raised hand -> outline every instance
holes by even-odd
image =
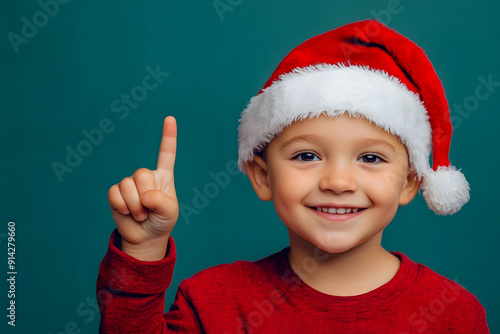
[[[174,117],[169,116],[164,119],[163,132],[156,171],[142,168],[135,171],[133,175],[125,178],[118,184],[113,185],[108,192],[108,197],[112,215],[122,239],[122,251],[142,260],[159,260],[164,256],[170,234],[178,218],[179,207],[175,192],[173,171],[175,162],[176,148],[176,121]]]

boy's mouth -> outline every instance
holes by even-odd
[[[353,207],[346,208],[348,207],[344,208],[324,207],[311,207],[314,209],[318,211],[333,214],[340,214],[340,215],[344,214],[355,213],[363,210],[366,208],[351,208]]]

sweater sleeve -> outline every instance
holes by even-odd
[[[474,330],[473,333],[476,334],[490,334],[490,332],[487,323],[486,317],[486,313],[484,308],[481,304],[480,307],[480,312],[479,310],[480,317],[479,317]]]
[[[161,260],[148,262],[139,260],[121,251],[120,246],[121,238],[116,228],[111,235],[107,252],[100,265],[97,281],[97,298],[101,315],[99,333],[192,333],[199,332],[200,325],[194,309],[181,291],[177,291],[175,303],[168,314],[164,314],[165,292],[171,283],[176,257],[175,240],[170,236],[165,257]]]

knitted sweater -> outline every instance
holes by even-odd
[[[219,334],[240,333],[396,333],[400,334],[415,333],[489,333],[485,310],[475,296],[456,283],[436,273],[422,264],[417,264],[400,252],[391,252],[402,261],[399,270],[389,282],[367,293],[354,296],[332,296],[315,290],[304,283],[291,268],[287,258],[288,247],[256,262],[238,261],[231,264],[222,264],[203,270],[180,283],[174,302],[169,311],[164,314],[165,292],[171,282],[176,256],[174,239],[170,237],[165,259],[151,262],[140,261],[120,251],[120,237],[116,228],[111,236],[107,252],[101,264],[97,284],[97,296],[101,314],[100,333],[215,333]]]

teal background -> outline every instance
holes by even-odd
[[[66,328],[75,327],[75,333],[96,333],[100,316],[86,301],[95,297],[95,280],[114,224],[106,195],[111,186],[141,167],[155,169],[164,116],[173,115],[178,119],[178,149],[175,173],[179,202],[192,206],[195,189],[202,190],[212,180],[208,173],[224,170],[228,162],[237,160],[237,129],[239,115],[250,98],[258,92],[279,62],[292,48],[308,38],[352,21],[376,17],[395,1],[307,1],[221,0],[232,8],[218,16],[212,1],[69,1],[25,44],[20,44],[17,54],[6,36],[11,32],[20,35],[25,16],[30,22],[41,8],[37,1],[9,0],[0,4],[0,143],[2,162],[0,169],[0,263],[2,282],[0,286],[0,333],[64,333]],[[491,333],[500,332],[499,253],[498,249],[499,219],[495,210],[499,202],[499,122],[500,86],[465,115],[453,112],[456,124],[451,151],[451,161],[464,172],[472,187],[471,200],[459,213],[444,218],[429,211],[420,195],[408,206],[401,209],[385,233],[383,243],[386,249],[402,251],[412,259],[458,282],[474,293],[486,309]],[[500,82],[499,4],[493,1],[447,2],[401,0],[393,14],[382,16],[381,20],[410,38],[427,51],[444,85],[450,105],[473,100],[480,76]],[[172,284],[166,295],[166,309],[171,304],[180,281],[207,267],[240,259],[256,260],[288,246],[287,231],[275,213],[272,204],[258,201],[246,177],[239,173],[197,214],[180,218],[173,232],[179,253]],[[54,161],[65,164],[67,146],[73,148],[86,139],[82,131],[95,129],[107,117],[114,127],[71,172],[63,174],[61,183],[52,167]],[[112,102],[141,84],[148,65],[153,68],[157,65],[170,74],[121,120],[111,107]],[[8,221],[16,221],[16,328],[7,326],[6,239]]]

